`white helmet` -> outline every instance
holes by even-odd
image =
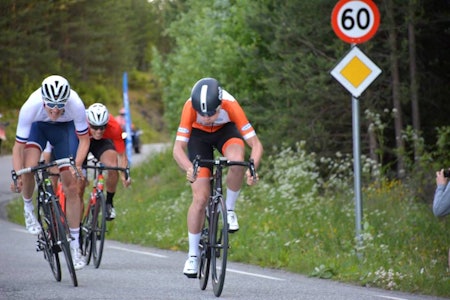
[[[89,124],[96,126],[102,126],[107,124],[109,119],[109,114],[108,110],[105,105],[104,105],[100,103],[95,103],[90,106],[89,107],[86,112],[87,114]]]
[[[65,103],[70,95],[70,86],[68,82],[64,77],[57,75],[51,75],[43,80],[41,88],[42,97],[47,101],[54,103]]]

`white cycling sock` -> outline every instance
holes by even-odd
[[[226,198],[226,202],[227,210],[234,210],[235,208],[235,204],[240,193],[240,190],[236,191],[233,191],[228,188],[227,189]]]
[[[80,229],[79,227],[77,228],[69,228],[71,236],[72,236],[73,240],[71,240],[70,245],[71,248],[79,249],[80,248],[79,243],[79,233]]]
[[[189,256],[199,256],[199,244],[201,236],[201,233],[193,234],[189,232],[188,231],[189,243]]]
[[[34,208],[33,202],[32,199],[27,199],[23,198],[24,202],[24,210],[27,212],[33,212]]]

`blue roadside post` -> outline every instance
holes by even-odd
[[[126,135],[126,151],[129,165],[131,166],[132,162],[132,151],[133,147],[132,143],[131,120],[131,116],[129,107],[128,90],[128,83],[127,72],[123,72],[123,103],[125,111],[125,117],[126,125],[125,123]]]

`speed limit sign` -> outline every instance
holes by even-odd
[[[357,44],[366,42],[375,34],[379,26],[380,18],[379,10],[374,2],[370,0],[340,0],[334,7],[331,18],[332,28],[338,37],[345,42]]]

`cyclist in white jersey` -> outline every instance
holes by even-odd
[[[53,75],[44,79],[40,88],[33,92],[22,106],[20,111],[12,157],[14,170],[37,165],[48,141],[53,147],[55,159],[74,157],[77,169],[81,170],[83,162],[87,155],[90,143],[84,103],[75,91],[71,89],[69,83],[63,76]],[[82,258],[78,239],[81,216],[81,200],[78,192],[80,184],[75,175],[75,171],[68,165],[59,168],[60,176],[67,201],[66,206],[66,214],[72,238],[71,245],[72,256],[75,269],[80,269],[84,267],[86,261]],[[34,206],[32,200],[35,184],[33,174],[23,174],[18,178],[17,190],[13,183],[10,188],[17,192],[21,192],[24,202],[24,211],[26,227],[29,232],[37,235],[41,229],[34,215]]]

